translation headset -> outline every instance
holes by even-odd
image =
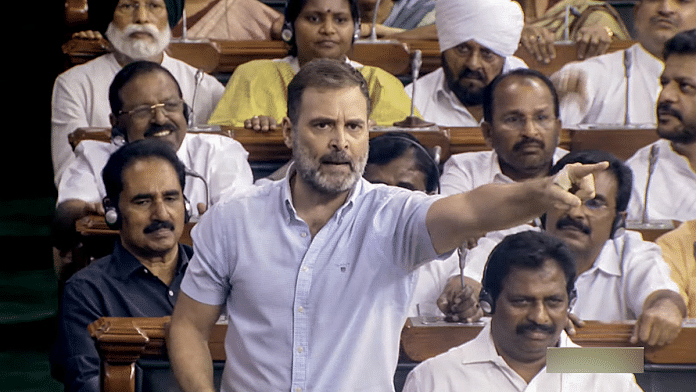
[[[479,296],[479,304],[484,313],[490,315],[494,314],[495,308],[495,302],[491,294],[491,283],[488,278],[488,269],[489,263],[487,262],[484,268],[483,274],[481,282],[482,286]],[[570,312],[574,306],[577,300],[577,291],[575,286],[569,295],[569,299],[568,312]],[[496,253],[496,248],[492,251]],[[489,256],[489,260],[493,254],[493,253]]]
[[[401,141],[409,144],[423,153],[427,158],[429,163],[432,167],[436,176],[436,188],[438,195],[440,192],[440,168],[439,170],[440,152],[441,148],[437,145],[432,153],[428,151],[425,147],[418,142],[406,137],[388,132],[381,136],[389,139]]]
[[[108,227],[113,230],[119,230],[121,227],[121,217],[119,212],[117,206],[112,204],[108,197],[105,197],[102,201],[103,206],[105,211],[105,221]],[[184,202],[185,212],[184,219],[185,223],[189,222],[191,218],[192,212],[190,203],[184,195]]]
[[[291,46],[295,44],[294,39],[294,29],[293,22],[290,21],[289,3],[294,0],[287,0],[284,12],[284,20],[283,26],[281,32],[281,39],[285,42]],[[360,38],[360,27],[361,25],[359,16],[355,17],[357,15],[350,15],[354,17],[354,29],[353,42]],[[358,11],[357,7],[353,7],[353,0],[348,0],[351,5],[351,14]]]

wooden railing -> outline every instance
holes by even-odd
[[[135,392],[135,382],[136,362],[141,359],[153,358],[167,360],[165,335],[170,318],[127,318],[105,317],[97,320],[88,327],[90,334],[95,340],[102,362],[101,382],[103,392]],[[422,326],[409,320],[404,327],[401,337],[402,347],[409,360],[419,362],[473,339],[481,329],[481,325],[459,325],[455,324]],[[645,363],[675,365],[696,363],[696,325],[686,325],[674,342],[666,346],[645,348]],[[592,347],[627,347],[636,346],[629,342],[632,329],[631,323],[617,323],[607,324],[588,321],[586,326],[578,329],[573,341],[581,346]],[[227,325],[218,324],[213,327],[209,341],[211,356],[214,361],[225,361],[224,342]]]

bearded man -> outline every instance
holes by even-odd
[[[181,17],[183,10],[183,0],[109,0],[111,18],[105,33],[113,48],[112,52],[81,65],[74,67],[58,76],[54,85],[52,100],[51,143],[54,174],[54,181],[57,187],[64,171],[75,158],[68,140],[68,135],[79,127],[110,127],[110,110],[108,97],[109,85],[118,71],[124,66],[135,61],[144,60],[159,63],[173,74],[181,88],[184,101],[192,108],[196,124],[205,124],[224,91],[222,84],[212,77],[181,61],[171,58],[164,52],[170,41],[171,29]]]

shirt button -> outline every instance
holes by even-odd
[[[297,309],[299,313],[303,313],[304,312],[304,308],[301,306],[299,306],[298,309]]]
[[[307,266],[303,266],[302,269],[303,272],[307,272],[308,271],[308,267]]]
[[[305,238],[307,235],[305,232],[303,232],[299,235],[301,235],[301,237]]]
[[[295,390],[295,392],[302,392],[302,388],[298,387],[296,387]]]
[[[147,268],[144,268],[143,271],[146,275],[148,272],[149,272]]]
[[[169,296],[174,296],[174,292],[171,290],[169,290]]]
[[[297,348],[297,352],[300,353],[304,352],[303,351],[303,346],[302,348],[301,346]]]

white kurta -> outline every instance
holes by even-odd
[[[551,76],[554,81],[561,80],[574,73],[584,73],[585,89],[582,97],[574,93],[565,95],[563,91],[559,91],[559,95],[564,97],[561,101],[561,117],[564,127],[571,127],[580,124],[644,125],[656,126],[656,103],[660,90],[659,78],[664,68],[662,61],[651,55],[641,45],[637,44],[627,49],[595,57],[579,62],[571,62]],[[628,107],[628,116],[625,115]]]
[[[197,204],[202,203],[208,206],[217,202],[223,196],[253,183],[253,177],[250,166],[247,161],[248,153],[240,143],[228,137],[217,135],[188,133],[176,154],[188,170],[196,173],[203,177],[205,181],[193,176],[186,176],[185,195],[191,204],[193,216],[198,216]],[[71,199],[77,199],[89,202],[99,202],[107,195],[102,179],[101,172],[112,153],[118,149],[117,144],[86,140],[79,143],[75,150],[75,159],[65,171],[58,188],[58,203]]]
[[[410,371],[402,392],[424,392],[487,391],[503,392],[534,391],[605,391],[609,392],[642,391],[632,374],[588,373],[547,373],[546,368],[542,368],[528,384],[519,374],[515,372],[497,352],[491,334],[490,323],[487,323],[476,338],[464,344],[423,362]],[[579,347],[570,340],[563,330],[559,338],[558,347]]]
[[[669,141],[662,139],[639,150],[625,163],[633,170],[633,188],[628,210],[628,220],[642,220],[642,212],[645,201],[645,192],[648,173],[648,166],[650,149],[652,145],[659,146],[658,158],[650,182],[648,197],[648,218],[655,220],[671,220],[684,221],[696,219],[696,175],[686,158],[674,152]]]
[[[75,158],[68,140],[68,135],[79,127],[112,127],[108,117],[111,112],[108,96],[108,91],[114,77],[122,67],[118,63],[113,54],[106,54],[84,64],[73,67],[58,76],[53,87],[51,131],[51,145],[55,185],[59,184],[63,172]],[[224,86],[212,76],[205,74],[199,86],[194,104],[195,76],[197,69],[179,60],[170,57],[165,54],[161,65],[171,72],[178,82],[182,91],[184,101],[191,106],[192,102],[197,126],[205,124],[224,91]]]
[[[424,120],[436,123],[441,126],[469,126],[473,127],[479,125],[479,121],[475,119],[467,109],[450,89],[447,84],[443,68],[438,69],[420,78],[416,82],[416,95],[414,100],[413,95],[413,82],[405,87],[407,93],[413,100],[416,107],[421,114]],[[521,68],[528,68],[525,62],[517,57],[511,56],[506,59],[502,72],[507,72],[514,69]]]

